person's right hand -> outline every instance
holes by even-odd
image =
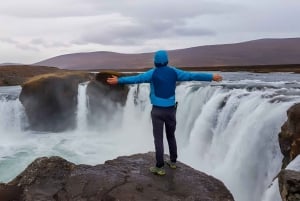
[[[223,78],[222,77],[220,74],[213,74],[213,81],[218,81],[216,82],[222,81]]]
[[[118,84],[118,77],[114,75],[112,75],[112,77],[107,78],[107,82],[108,84],[113,85]]]

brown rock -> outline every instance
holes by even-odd
[[[290,162],[300,153],[300,123],[299,125],[300,119],[300,104],[295,104],[290,108],[288,109],[287,114],[288,118],[281,128],[281,132],[279,134],[279,143],[281,151],[284,156],[282,166],[282,168],[285,168],[288,164]]]
[[[22,189],[22,195],[19,201],[52,200],[64,201],[83,200],[96,201],[103,200],[107,201],[111,200],[134,201],[149,201],[153,200],[166,201],[184,201],[232,201],[234,200],[231,194],[226,188],[222,182],[204,173],[195,170],[190,167],[178,162],[178,168],[174,170],[166,167],[166,176],[157,176],[150,173],[149,167],[154,164],[155,153],[147,153],[123,157],[119,157],[113,160],[107,161],[102,165],[91,166],[87,165],[75,165],[59,157],[41,158],[36,160],[22,173],[12,181],[4,185],[17,186]]]
[[[73,72],[60,73],[46,74],[34,77],[22,85],[22,90],[19,98],[25,109],[30,125],[30,129],[41,131],[50,131],[57,132],[72,128],[75,126],[75,121],[77,105],[78,84],[89,79],[87,73]]]
[[[300,199],[300,172],[291,170],[282,170],[279,175],[278,178],[279,185],[281,197],[283,201],[299,201]]]
[[[65,72],[65,70],[63,70],[53,67],[40,66],[22,65],[8,65],[6,66],[0,66],[0,86],[5,86],[20,85],[24,83],[27,80],[37,75],[58,72]]]
[[[15,185],[8,185],[0,184],[0,200],[3,201],[17,201],[21,199],[21,197],[22,189],[19,187]]]

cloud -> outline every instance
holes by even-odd
[[[109,23],[103,23],[100,16],[98,16],[98,20],[88,25],[85,30],[77,40],[75,40],[77,44],[90,43],[95,43],[103,45],[130,45],[145,44],[147,40],[160,39],[195,36],[213,36],[216,34],[214,30],[206,27],[201,27],[201,23],[190,26],[190,21],[203,15],[218,15],[221,13],[232,12],[232,9],[237,7],[230,4],[214,3],[203,1],[192,1],[188,5],[184,2],[176,2],[176,4],[172,1],[161,1],[156,0],[152,1],[121,1],[118,6],[111,6],[116,4],[111,4],[110,10],[116,13],[115,19],[109,21]],[[101,9],[102,4],[94,2],[96,8]]]
[[[105,1],[91,0],[87,1],[73,0],[43,0],[39,1],[33,0],[25,1],[9,1],[0,5],[0,15],[7,16],[15,18],[14,23],[18,23],[23,22],[18,29],[24,30],[34,38],[46,37],[51,34],[53,38],[48,40],[58,39],[57,35],[61,34],[65,40],[64,34],[69,34],[70,38],[62,44],[69,47],[74,40],[77,44],[92,43],[106,45],[115,45],[144,44],[149,39],[155,39],[161,37],[174,37],[178,36],[207,35],[214,34],[214,31],[203,27],[190,27],[186,26],[189,20],[202,15],[217,15],[221,13],[232,11],[236,6],[232,4],[199,0],[191,0],[187,3],[183,1],[176,2],[169,0],[162,1],[158,0],[149,1],[137,0],[117,0]],[[49,42],[38,44],[33,42],[34,45],[42,45],[49,48]],[[75,34],[70,33],[71,29],[77,33]],[[82,20],[90,18],[90,22]],[[59,44],[56,41],[51,44]],[[18,31],[13,27],[14,32]],[[62,21],[66,22],[62,26]],[[78,23],[77,26],[73,23]],[[66,30],[68,26],[70,29]]]
[[[214,31],[207,29],[195,27],[186,27],[184,23],[182,24],[177,24],[170,21],[164,21],[166,22],[139,24],[141,23],[131,24],[115,25],[111,25],[108,27],[97,27],[96,25],[89,29],[91,31],[85,33],[77,40],[78,44],[87,43],[96,43],[104,45],[110,45],[114,44],[119,45],[125,45],[144,44],[147,40],[151,40],[161,38],[161,39],[168,38],[172,38],[190,36],[196,36],[200,37],[204,35],[215,35]]]
[[[20,57],[26,54],[26,59],[31,58],[33,63],[40,58],[67,53],[90,51],[117,51],[130,52],[142,50],[151,50],[162,47],[166,49],[212,44],[229,43],[268,37],[300,37],[300,29],[298,25],[300,1],[296,0],[283,1],[279,0],[244,1],[236,0],[192,0],[186,1],[162,0],[111,0],[107,1],[101,0],[29,0],[23,1],[19,0],[3,1],[0,5],[0,22],[1,26],[0,41],[6,49],[9,48],[12,53],[15,49]],[[1,51],[0,61],[9,56],[7,51]]]
[[[16,40],[14,40],[10,38],[0,38],[0,42],[5,43],[11,44],[15,46],[15,47],[23,50],[34,51],[39,51],[39,49],[30,45],[29,45],[25,43],[20,42]]]
[[[11,0],[13,1],[8,1],[4,3],[1,3],[0,8],[0,16],[11,16],[19,18],[56,18],[61,17],[82,16],[86,16],[90,15],[94,13],[94,9],[92,4],[88,4],[84,1],[72,0],[38,0],[40,1],[32,0],[28,0],[24,1],[20,0]]]
[[[36,47],[26,44],[24,44],[18,43],[20,44],[16,44],[16,47],[22,50],[28,51],[32,51],[39,52],[40,50]]]
[[[30,44],[34,46],[41,46],[45,48],[52,48],[69,47],[72,45],[63,42],[57,41],[51,41],[49,42],[41,38],[35,38],[31,40]]]
[[[4,43],[14,44],[18,44],[18,42],[10,38],[0,38],[0,41]]]

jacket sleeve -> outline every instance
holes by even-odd
[[[154,69],[151,69],[149,70],[144,73],[139,74],[134,76],[128,76],[120,77],[118,80],[118,84],[132,84],[145,83],[149,83],[151,81],[152,77],[152,76]]]
[[[213,74],[211,73],[206,73],[190,72],[185,71],[175,68],[175,70],[177,74],[177,80],[180,81],[212,81],[213,79]]]

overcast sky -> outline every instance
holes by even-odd
[[[300,0],[163,0],[40,0],[12,0],[0,2],[0,63],[9,62],[30,64],[59,55],[80,52],[103,51],[111,51],[123,53],[133,53],[152,52],[158,49],[178,49],[197,46],[240,42],[264,38],[281,38],[300,37]]]

